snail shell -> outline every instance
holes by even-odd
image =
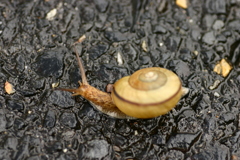
[[[134,73],[130,76],[125,77],[117,81],[114,85],[111,95],[114,103],[121,111],[129,116],[139,118],[152,118],[161,115],[165,114],[169,111],[174,107],[175,107],[178,102],[183,94],[181,81],[178,76],[171,71],[163,68],[155,67],[147,68],[139,70]]]

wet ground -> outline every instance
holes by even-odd
[[[161,0],[150,1],[146,0],[118,1],[103,0],[79,1],[40,0],[30,1],[18,0],[14,1],[2,0],[0,4],[0,77],[1,86],[0,91],[0,159],[26,159],[30,160],[43,159],[172,159],[202,160],[213,159],[223,160],[230,159],[236,160],[240,158],[240,43],[240,2],[232,0],[207,0],[201,1],[191,0],[187,10],[176,5],[175,1]],[[141,68],[156,66],[167,68],[179,75],[184,86],[189,88],[190,92],[180,100],[179,104],[172,111],[165,115],[151,119],[124,120],[112,118],[99,112],[80,96],[72,97],[70,93],[52,90],[52,85],[57,84],[61,87],[74,88],[78,87],[78,80],[81,80],[77,63],[71,45],[83,35],[87,35],[82,45],[82,50],[81,54],[89,83],[95,87],[104,90],[108,83],[113,83],[121,77],[128,75]],[[223,58],[232,66],[232,70],[225,77],[214,72],[214,68]],[[11,94],[6,93],[4,86],[6,81],[13,85],[16,91]]]

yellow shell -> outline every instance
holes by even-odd
[[[113,101],[120,110],[127,115],[137,118],[152,118],[161,115],[165,114],[169,111],[174,107],[175,107],[181,97],[182,93],[182,87],[181,82],[178,76],[171,71],[163,68],[155,67],[147,68],[139,70],[130,76],[124,77],[116,82],[114,85],[114,88],[111,94]]]

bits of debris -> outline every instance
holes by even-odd
[[[146,52],[148,52],[148,47],[146,42],[145,39],[142,43],[142,49]]]
[[[47,14],[46,19],[50,21],[54,20],[54,16],[55,17],[57,13],[57,9],[55,8],[53,9],[49,12]]]
[[[195,57],[196,56],[200,53],[196,50],[192,52],[194,53]]]
[[[86,35],[82,35],[78,40],[78,41],[74,43],[75,45],[75,43],[79,43],[83,42],[86,38]]]
[[[220,80],[216,80],[213,84],[213,85],[208,88],[211,90],[212,90],[216,89],[221,82]]]
[[[59,86],[59,82],[55,82],[57,83],[52,83],[52,88],[55,88]]]
[[[123,60],[122,56],[120,52],[118,52],[117,55],[117,61],[119,65],[122,65],[123,64]]]
[[[214,72],[216,72],[218,74],[223,76],[224,77],[228,76],[228,75],[232,69],[232,66],[224,59],[223,59],[219,62],[221,63],[216,64],[216,66],[214,68]]]
[[[15,93],[15,90],[12,84],[10,84],[7,80],[5,83],[5,90],[8,94],[12,94]]]
[[[182,8],[186,9],[188,6],[188,0],[176,0],[176,5],[177,5]]]

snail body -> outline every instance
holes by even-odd
[[[82,80],[80,83],[79,81],[80,87],[76,89],[66,89],[60,88],[59,90],[69,91],[75,94],[72,95],[80,95],[89,101],[96,108],[104,113],[117,118],[151,118],[159,116],[165,114],[175,107],[182,95],[186,93],[186,92],[182,86],[180,78],[173,72],[163,68],[157,67],[145,68],[137,71],[130,76],[123,77],[114,84],[111,90],[111,93],[104,92],[88,84],[85,73],[84,68],[75,48],[75,51],[80,69]]]

